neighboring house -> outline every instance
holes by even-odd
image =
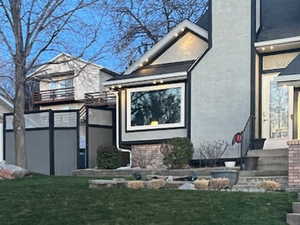
[[[38,106],[39,106],[40,110],[50,109],[55,110],[80,109],[84,104],[88,98],[98,97],[99,93],[104,92],[103,82],[108,80],[118,75],[118,74],[103,67],[74,57],[64,53],[57,55],[54,59],[49,61],[49,63],[36,70],[32,76],[39,81],[39,91],[33,94],[33,103]]]
[[[87,144],[87,125],[89,122],[85,120],[87,117],[86,106],[103,107],[113,109],[115,104],[115,100],[114,95],[108,94],[104,88],[103,83],[108,80],[118,76],[118,74],[103,67],[96,64],[90,63],[83,60],[64,53],[57,56],[46,64],[38,69],[31,75],[34,79],[39,81],[39,91],[33,94],[33,104],[41,110],[80,110],[80,138],[79,142],[81,151],[85,151],[86,147],[90,147],[89,162],[90,160],[89,166],[95,167],[96,151],[100,144],[106,145],[112,142],[112,134],[108,135],[109,129],[107,129],[101,134],[98,136],[98,140],[93,141],[94,134],[91,130],[90,135],[90,142],[92,143]],[[101,126],[102,123],[109,128],[112,126],[112,119],[111,112],[90,109],[90,123],[97,123],[95,125]],[[100,138],[103,134],[106,138]]]
[[[286,140],[300,137],[300,100],[298,100],[300,83],[300,0],[210,0],[208,9],[196,24],[186,20],[179,24],[144,55],[127,69],[123,77],[115,78],[105,82],[105,86],[109,87],[119,93],[119,100],[117,106],[119,121],[117,132],[120,144],[130,146],[133,154],[138,151],[157,151],[158,144],[167,139],[175,137],[189,137],[197,150],[204,141],[224,140],[231,143],[233,135],[246,127],[251,135],[251,141],[266,138],[265,148],[277,148],[286,147]],[[232,148],[226,157],[238,158],[240,153]],[[245,123],[250,118],[255,118],[254,123]]]
[[[0,163],[3,159],[3,126],[3,114],[5,113],[9,113],[13,111],[13,105],[11,101],[6,98],[2,95],[0,93]]]

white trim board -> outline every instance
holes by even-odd
[[[300,36],[296,36],[296,37],[287,38],[271,40],[267,41],[256,42],[255,45],[255,47],[264,47],[274,45],[286,44],[296,42],[300,42]]]
[[[277,76],[274,80],[278,82],[282,82],[293,81],[300,81],[300,74],[297,74],[293,75],[289,75],[281,76]]]
[[[176,38],[177,38],[179,34],[183,32],[186,28],[207,39],[208,39],[208,32],[204,29],[188,20],[185,20],[179,24],[174,28],[157,43],[148,51],[138,60],[131,65],[125,72],[125,74],[129,74],[141,67],[143,65],[163,48]]]

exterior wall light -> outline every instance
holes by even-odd
[[[163,82],[163,80],[158,81],[162,84]]]
[[[157,82],[155,81],[151,82],[155,85]]]
[[[122,85],[119,85],[118,88],[122,88]]]
[[[273,50],[274,48],[274,46],[270,46],[270,49]]]
[[[262,47],[262,51],[265,51],[265,47]]]

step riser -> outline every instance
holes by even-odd
[[[287,223],[290,225],[300,225],[300,214],[290,213],[292,214],[288,214],[287,217]]]
[[[260,157],[258,161],[258,163],[266,163],[264,162],[271,163],[269,162],[274,163],[288,163],[288,157],[282,156],[277,156],[275,157],[271,156],[273,157]]]
[[[248,156],[252,156],[265,157],[277,157],[275,156],[279,157],[281,156],[283,157],[287,157],[288,155],[288,150],[286,149],[281,149],[279,150],[262,150],[248,151]]]
[[[296,202],[298,203],[293,203],[293,212],[296,213],[300,213],[300,202]]]
[[[258,165],[257,170],[262,171],[287,171],[288,169],[288,165],[282,165],[274,164],[276,165],[272,164],[274,165]]]

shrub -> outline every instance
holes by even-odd
[[[161,148],[161,153],[163,154],[164,158],[163,160],[165,165],[169,168],[174,169],[178,169],[185,168],[189,163],[193,156],[193,145],[189,139],[187,138],[174,138],[161,145],[163,146]]]
[[[142,181],[128,181],[127,183],[127,187],[133,189],[140,189],[144,188],[144,182]]]
[[[209,180],[205,179],[202,179],[194,181],[194,183],[193,183],[196,189],[201,190],[208,190],[209,186]]]
[[[209,183],[209,187],[214,190],[221,190],[225,189],[230,188],[230,182],[228,178],[213,178],[215,179],[211,179]]]
[[[205,141],[200,143],[200,147],[199,148],[195,150],[195,155],[201,159],[206,160],[209,162],[210,166],[214,167],[217,166],[217,160],[221,158],[225,153],[227,150],[229,145],[226,141],[222,140],[218,140],[214,141]]]
[[[151,180],[147,182],[147,188],[151,189],[155,189],[157,190],[162,188],[166,185],[166,181],[162,179],[153,179],[155,180]]]
[[[97,167],[100,169],[115,169],[121,167],[121,154],[116,147],[112,146],[100,146],[97,151]]]
[[[275,191],[280,190],[281,186],[278,182],[274,181],[265,181],[263,182],[257,186],[264,189],[267,191]]]

